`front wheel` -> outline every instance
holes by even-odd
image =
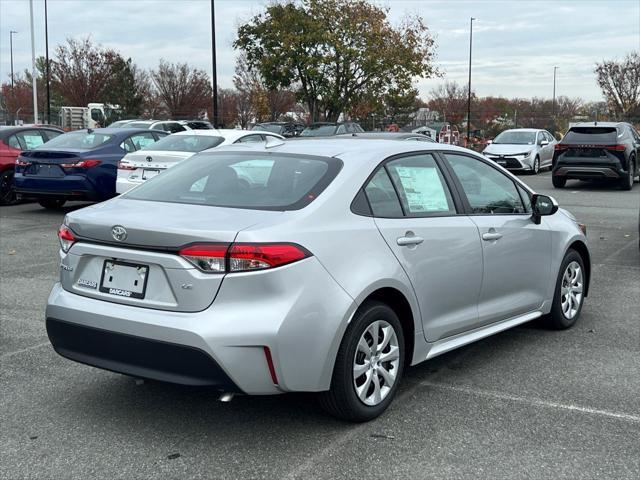
[[[587,278],[583,260],[579,253],[574,250],[569,250],[563,260],[557,279],[553,303],[550,314],[546,317],[546,323],[550,328],[558,330],[567,329],[573,326],[579,318],[583,304]]]
[[[540,159],[537,155],[534,160],[534,161],[531,172],[532,175],[536,175],[539,173],[540,169]]]
[[[557,188],[563,188],[566,184],[566,178],[557,176],[552,176],[552,182],[554,187]]]
[[[38,201],[39,204],[46,209],[56,210],[62,208],[62,207],[66,202],[66,200],[60,199],[42,199]]]
[[[355,422],[362,422],[372,420],[384,412],[395,396],[403,372],[405,348],[402,326],[395,312],[388,305],[378,302],[367,302],[361,306],[348,327],[337,354],[330,390],[320,394],[320,404],[330,414],[344,420]]]

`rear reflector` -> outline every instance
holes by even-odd
[[[74,236],[72,231],[65,225],[60,225],[58,232],[58,237],[60,242],[61,248],[66,254],[76,240],[75,236]]]
[[[243,272],[267,269],[282,266],[311,256],[310,252],[298,245],[291,243],[235,243],[233,244],[197,244],[184,247],[179,251],[179,255],[186,259],[203,272],[212,273]]]
[[[266,346],[264,346],[264,351],[269,371],[272,381],[274,385],[278,385],[278,381],[270,349]]]

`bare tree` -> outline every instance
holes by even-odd
[[[637,52],[630,52],[622,61],[609,60],[596,64],[595,70],[597,82],[610,109],[617,117],[628,118],[634,115],[640,115],[640,54]]]
[[[440,113],[442,119],[447,121],[453,124],[458,125],[466,118],[467,110],[468,88],[461,86],[456,82],[447,81],[431,91],[428,104],[431,109]]]
[[[151,77],[158,95],[168,114],[172,117],[198,116],[202,111],[206,111],[212,100],[212,90],[209,76],[205,71],[191,67],[187,63],[173,64],[160,59],[159,67],[151,72]]]

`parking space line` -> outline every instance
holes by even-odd
[[[39,344],[35,345],[11,352],[0,355],[0,359],[4,359],[12,356],[32,350],[40,348],[47,345],[51,345],[49,341]]]
[[[428,381],[423,381],[418,384],[422,386],[459,393],[505,401],[516,402],[538,407],[558,409],[618,419],[634,423],[640,423],[640,416],[624,413],[614,412],[575,405],[549,401],[534,398],[530,398],[487,390],[478,389]]]

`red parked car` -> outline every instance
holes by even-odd
[[[14,190],[14,174],[15,162],[20,152],[32,149],[66,132],[58,127],[33,125],[33,126],[0,127],[0,205],[10,205],[16,202],[16,196]]]

